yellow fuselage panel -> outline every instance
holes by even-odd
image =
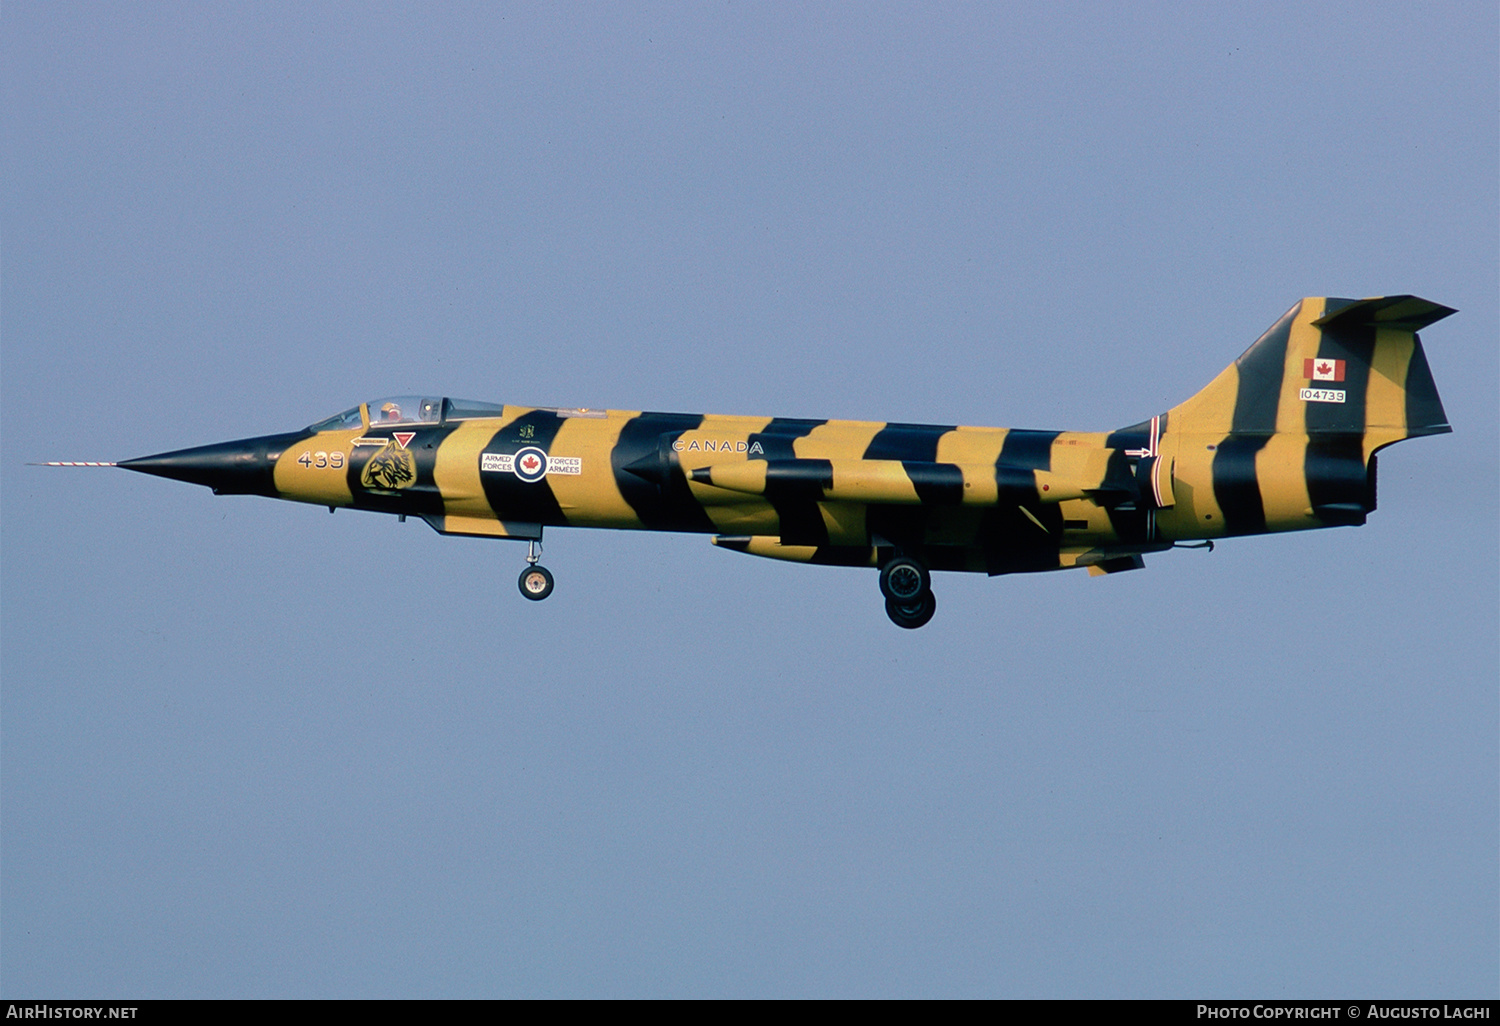
[[[363,433],[359,430],[322,431],[283,451],[273,466],[273,482],[280,497],[292,500],[331,506],[348,506],[354,501],[348,478],[354,440]]]
[[[639,412],[609,410],[603,418],[571,417],[564,419],[548,451],[551,456],[579,459],[580,473],[548,475],[546,482],[569,523],[581,526],[617,527],[640,526],[635,514],[619,490],[612,468],[612,456],[623,428]]]
[[[486,500],[480,480],[481,454],[502,422],[486,421],[463,421],[436,449],[433,472],[434,482],[442,496],[445,514],[456,517],[494,517],[495,513]]]

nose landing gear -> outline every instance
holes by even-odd
[[[522,572],[518,581],[519,590],[524,597],[533,601],[540,601],[548,597],[554,589],[554,577],[546,568],[539,565],[541,547],[538,540],[529,540],[526,560],[528,565]]]
[[[887,616],[898,626],[908,629],[920,628],[930,621],[935,613],[936,601],[930,587],[930,573],[921,561],[913,557],[897,554],[881,566],[879,582],[882,593],[885,597]]]

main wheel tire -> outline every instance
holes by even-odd
[[[554,586],[554,579],[550,572],[545,568],[539,565],[528,566],[522,573],[518,581],[519,590],[524,597],[533,601],[540,601],[546,598],[552,593]]]
[[[906,556],[894,556],[881,567],[879,583],[881,591],[887,600],[906,606],[913,605],[919,601],[922,594],[930,591],[930,575],[927,569],[919,560]]]
[[[886,611],[889,618],[897,625],[906,629],[917,629],[928,623],[935,613],[936,605],[935,597],[931,591],[925,591],[916,603],[908,604],[898,603],[888,598],[886,602]]]

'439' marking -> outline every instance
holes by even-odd
[[[307,468],[323,468],[342,469],[345,464],[345,453],[338,451],[329,452],[319,451],[305,451],[296,459],[297,463]]]

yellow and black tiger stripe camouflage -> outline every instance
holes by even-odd
[[[1112,432],[1067,432],[942,425],[504,406],[444,398],[400,397],[367,403],[298,432],[201,447],[122,462],[127,469],[208,485],[221,494],[251,494],[421,518],[443,534],[519,539],[530,543],[520,589],[528,598],[545,598],[553,584],[535,553],[545,527],[590,527],[703,533],[723,548],[790,561],[878,568],[889,616],[903,627],[921,626],[933,615],[932,570],[1000,574],[1084,567],[1097,574],[1139,568],[1148,553],[1229,536],[1361,524],[1376,505],[1376,452],[1393,441],[1450,431],[1417,332],[1454,311],[1411,295],[1369,299],[1303,298],[1201,392],[1158,416]]]

